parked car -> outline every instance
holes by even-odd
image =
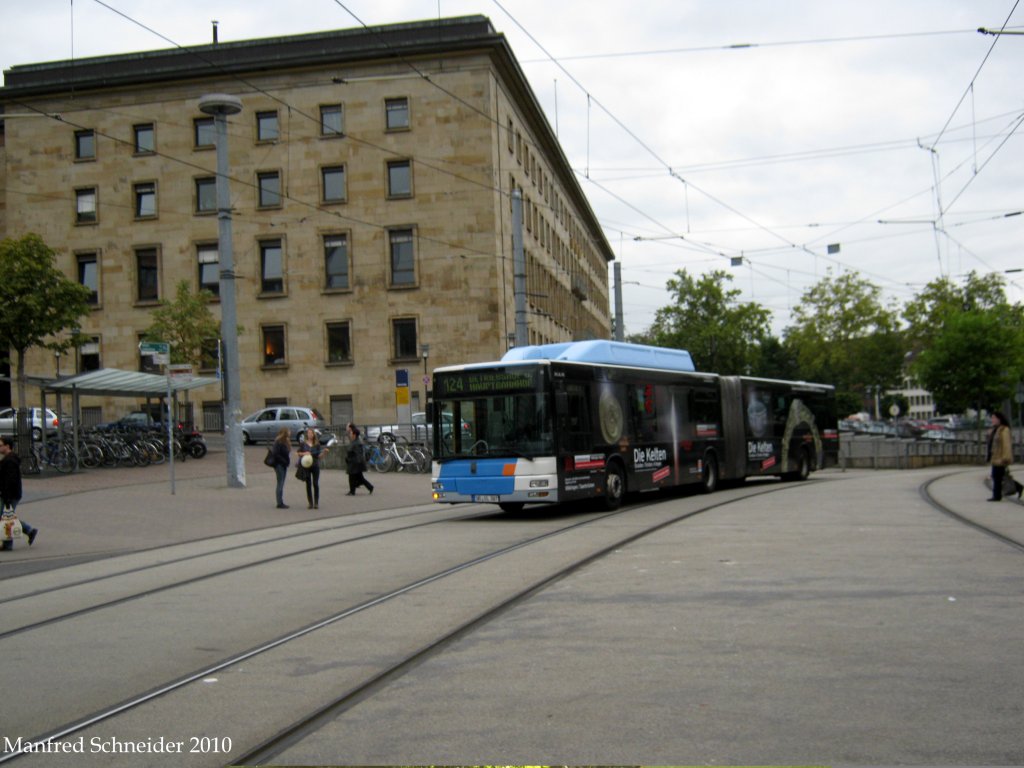
[[[98,425],[97,428],[104,431],[117,431],[157,428],[164,427],[162,423],[156,420],[148,413],[141,411],[134,411],[115,421]]]
[[[424,442],[429,444],[432,440],[433,432],[433,425],[427,421],[426,412],[417,412],[412,414],[410,423],[386,425],[370,425],[365,430],[364,435],[367,440],[377,440],[381,435],[402,436],[413,442]],[[442,437],[449,438],[453,432],[453,420],[451,414],[443,412],[442,417],[443,424]],[[470,435],[470,428],[468,423],[462,422],[462,433],[464,437]]]
[[[297,442],[299,436],[306,428],[325,429],[328,424],[314,407],[290,406],[275,406],[264,408],[244,418],[241,423],[243,438],[246,444],[262,441],[273,441],[281,427],[287,427],[293,439]]]
[[[17,409],[9,407],[0,410],[0,434],[7,436],[15,436],[17,427]],[[30,420],[32,440],[41,440],[43,429],[43,416],[40,408],[34,406],[31,410]],[[47,435],[56,435],[60,423],[55,412],[46,408],[45,420]],[[71,428],[69,418],[65,423],[65,429]]]

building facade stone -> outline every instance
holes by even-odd
[[[442,365],[497,359],[508,348],[514,325],[511,190],[523,196],[530,343],[609,337],[611,325],[607,265],[614,255],[508,45],[483,16],[15,67],[5,72],[0,211],[0,233],[9,238],[36,231],[54,249],[67,276],[94,286],[97,299],[81,330],[94,340],[76,356],[75,367],[146,368],[136,346],[160,301],[173,300],[177,284],[216,288],[218,224],[213,194],[217,154],[209,138],[210,119],[197,108],[203,94],[228,93],[242,100],[243,110],[228,120],[230,181],[243,411],[281,402],[315,406],[333,423],[393,421],[396,370],[409,371],[413,410],[422,409],[424,372]],[[108,419],[136,406],[98,398],[84,404],[94,419]],[[208,427],[219,415],[219,392],[199,392]],[[36,350],[29,360],[32,375],[54,374],[50,355]]]

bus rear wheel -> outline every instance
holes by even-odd
[[[785,479],[793,481],[803,481],[809,478],[811,471],[811,463],[807,450],[800,450],[797,460],[797,467],[796,471],[786,474]]]
[[[717,460],[714,455],[708,454],[704,459],[701,476],[701,488],[702,492],[708,494],[712,493],[717,489],[718,483],[718,471]]]
[[[616,464],[609,464],[606,468],[605,491],[603,502],[603,508],[610,511],[617,509],[621,506],[625,493],[626,487],[624,473],[620,466]]]

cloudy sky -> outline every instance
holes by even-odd
[[[173,0],[0,0],[0,66],[207,43],[216,18],[222,42],[467,14],[485,14],[508,39],[549,118],[622,266],[626,331],[641,332],[670,298],[664,284],[680,268],[695,274],[721,268],[733,276],[733,286],[775,313],[775,332],[781,332],[805,290],[827,274],[857,271],[900,305],[941,274],[958,279],[970,271],[1005,273],[1011,300],[1024,301],[1024,267],[1024,205],[1024,35],[979,35],[978,28],[1024,32],[1024,10],[1013,0],[642,0],[630,3],[588,0]]]

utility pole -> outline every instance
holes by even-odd
[[[518,189],[512,191],[512,218],[514,289],[515,323],[515,347],[525,347],[529,344],[526,314],[526,266],[522,233],[523,215],[522,196]]]
[[[227,116],[236,114],[242,110],[241,99],[227,94],[209,94],[199,100],[199,110],[214,117],[216,130],[216,153],[217,157],[216,200],[218,211],[218,247],[221,311],[221,332],[225,372],[227,380],[225,410],[225,440],[227,468],[227,480],[229,487],[246,487],[246,479],[241,427],[241,398],[238,351],[236,293],[233,251],[230,193],[228,179],[228,149]]]

